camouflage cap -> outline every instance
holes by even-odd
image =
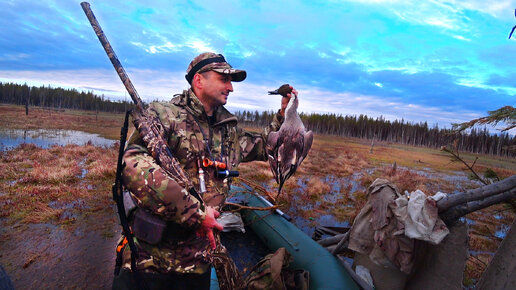
[[[196,73],[200,73],[208,71],[214,71],[223,74],[227,74],[231,75],[232,81],[237,82],[243,81],[246,77],[246,70],[239,70],[232,68],[230,64],[226,62],[225,57],[221,54],[217,54],[209,52],[206,52],[199,55],[192,60],[187,70],[185,77],[190,84],[193,78]]]

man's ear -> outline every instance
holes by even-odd
[[[202,75],[197,73],[196,73],[193,78],[192,83],[192,87],[193,87],[197,89],[202,89],[203,85],[202,80]]]

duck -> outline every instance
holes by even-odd
[[[284,120],[278,131],[269,133],[266,144],[266,150],[270,167],[276,181],[279,185],[276,200],[279,196],[284,184],[296,171],[308,154],[312,145],[313,139],[313,135],[312,131],[307,131],[297,111],[299,103],[298,94],[290,94],[292,95],[286,108]],[[268,95],[281,95],[285,97],[292,92],[292,87],[288,84],[284,84],[277,89],[272,91],[268,91]]]

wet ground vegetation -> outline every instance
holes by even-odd
[[[0,263],[8,272],[18,289],[52,288],[110,288],[114,263],[114,249],[121,232],[113,207],[110,190],[115,174],[118,143],[110,147],[95,146],[95,144],[55,146],[45,149],[29,144],[24,144],[0,153]],[[387,143],[376,143],[371,153],[370,141],[322,135],[317,135],[310,153],[295,175],[287,181],[278,199],[281,209],[294,217],[294,223],[311,236],[316,225],[349,226],[364,204],[366,188],[375,178],[387,178],[394,182],[402,192],[420,189],[430,196],[438,191],[453,193],[481,186],[478,182],[470,180],[462,165],[450,162],[450,156],[438,150]],[[117,139],[123,119],[123,114],[100,114],[84,111],[57,112],[34,108],[27,117],[23,107],[0,106],[0,126],[19,129],[54,128],[80,130],[100,134],[108,138]],[[514,211],[501,204],[467,215],[464,220],[469,224],[470,247],[464,283],[467,287],[473,285],[486,267],[515,217]],[[267,162],[254,162],[240,165],[239,169],[242,177],[258,183],[272,193],[278,190]],[[491,167],[501,178],[516,174],[516,160],[466,154],[464,158],[469,161],[479,157],[476,167],[479,172]]]

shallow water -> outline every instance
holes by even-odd
[[[10,129],[0,129],[0,151],[4,151],[16,147],[21,144],[26,143],[31,143],[43,148],[48,148],[55,144],[65,146],[63,145],[71,144],[84,145],[90,142],[94,145],[99,146],[110,146],[114,144],[116,140],[112,140],[101,137],[97,134],[93,134],[80,131],[71,130],[49,129],[36,129],[32,130]]]

